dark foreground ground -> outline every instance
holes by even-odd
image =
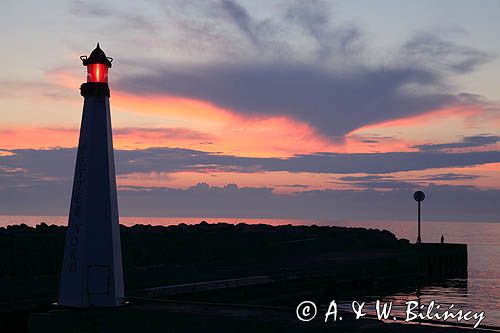
[[[452,326],[443,327],[424,323],[404,324],[400,322],[384,322],[371,318],[363,318],[358,320],[346,313],[338,313],[344,318],[341,320],[324,322],[324,316],[320,316],[312,321],[304,322],[297,320],[294,309],[281,307],[246,306],[221,304],[166,301],[148,301],[113,309],[101,309],[78,311],[57,310],[47,313],[34,315],[30,323],[30,332],[72,333],[81,332],[102,332],[113,333],[136,332],[161,333],[166,332],[184,333],[201,332],[237,332],[246,333],[269,332],[306,333],[329,332],[356,332],[377,333],[382,332],[393,333],[397,332],[420,333],[428,332],[437,333],[466,333],[472,330],[466,327]],[[472,332],[495,332],[495,330],[476,329]]]
[[[418,248],[405,240],[399,240],[390,232],[370,229],[317,226],[288,226],[212,224],[201,223],[197,225],[121,227],[122,246],[126,295],[132,297],[128,306],[115,310],[68,311],[51,309],[50,304],[57,300],[58,277],[61,263],[66,228],[42,224],[33,229],[24,225],[0,228],[0,307],[0,328],[14,332],[26,332],[29,323],[32,332],[45,331],[38,329],[57,322],[57,327],[89,325],[84,331],[110,331],[99,329],[99,318],[114,318],[118,327],[130,328],[121,332],[132,332],[142,325],[162,328],[175,326],[172,332],[215,331],[218,324],[222,331],[266,331],[265,327],[276,325],[287,331],[293,331],[292,326],[304,331],[320,331],[326,328],[315,325],[303,326],[295,317],[293,308],[307,296],[324,303],[333,297],[353,300],[368,294],[382,294],[407,288],[441,278],[466,275],[466,248],[460,245],[424,244]],[[341,331],[374,326],[368,322],[346,321],[342,325],[327,328]],[[278,322],[269,321],[265,318],[275,318]],[[260,322],[250,323],[260,316]],[[143,331],[154,331],[151,327]]]

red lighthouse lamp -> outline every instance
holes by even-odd
[[[87,83],[108,83],[108,70],[112,65],[113,58],[107,57],[102,49],[100,47],[98,42],[96,47],[89,56],[79,56],[82,61],[83,65],[87,67]]]

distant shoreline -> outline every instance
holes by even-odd
[[[206,220],[209,224],[223,222],[234,224],[242,223],[253,224],[258,224],[260,223],[274,225],[307,225],[336,226],[344,226],[348,227],[355,226],[369,227],[369,224],[389,223],[394,224],[402,223],[409,224],[415,223],[415,220],[359,220],[333,219],[329,220],[325,219],[291,219],[269,218],[246,218],[206,217],[156,217],[134,216],[120,216],[120,225],[130,226],[135,224],[168,225],[173,225],[182,223],[189,224],[196,224]],[[0,227],[4,227],[10,225],[19,225],[23,223],[29,226],[34,226],[42,222],[51,225],[67,225],[68,217],[65,215],[0,215]],[[421,222],[425,224],[442,223],[479,223],[496,224],[500,225],[500,221],[445,221],[439,220],[437,221],[425,219]]]

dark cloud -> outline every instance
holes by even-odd
[[[410,220],[415,218],[415,205],[412,188],[402,188],[386,191],[360,190],[327,190],[303,191],[290,195],[274,194],[271,188],[239,187],[233,183],[222,187],[212,187],[204,183],[185,189],[159,188],[149,188],[137,187],[118,190],[120,212],[122,216],[180,216],[205,217],[279,218],[320,219],[329,220],[342,219],[357,219]],[[497,204],[500,199],[500,190],[482,190],[465,186],[440,186],[432,185],[424,188],[426,195],[424,215],[426,220],[471,221],[500,221]],[[63,215],[68,213],[70,188],[48,181],[31,187],[24,187],[7,191],[0,188],[0,213],[11,215]]]
[[[421,187],[421,184],[413,182],[402,181],[392,180],[382,180],[378,181],[360,181],[351,183],[352,186],[359,187],[367,189],[416,189]]]
[[[377,184],[379,183],[392,184],[395,186],[384,186],[382,187],[395,188],[399,188],[398,183],[394,178],[394,176],[384,175],[368,175],[364,176],[351,176],[339,177],[338,180],[360,184],[366,185],[367,188],[374,187],[378,186],[371,186],[368,184]],[[410,179],[411,182],[407,181],[403,182],[402,186],[407,186],[404,184],[410,184],[416,186],[424,181],[438,181],[469,180],[473,180],[481,177],[477,175],[472,175],[457,173],[449,172],[451,173],[443,173],[415,178],[416,179]]]
[[[223,171],[252,173],[265,171],[306,172],[316,173],[349,174],[357,173],[374,174],[385,174],[393,172],[432,169],[433,168],[460,167],[500,162],[500,151],[455,153],[428,152],[374,153],[343,154],[331,153],[320,153],[305,155],[298,155],[288,158],[261,158],[243,157],[179,148],[150,148],[139,150],[115,150],[117,174],[192,171],[196,172]],[[54,177],[71,178],[76,153],[75,149],[61,149],[48,150],[21,149],[10,151],[16,154],[9,156],[0,156],[0,166],[7,168],[21,168],[26,170],[29,174]],[[353,177],[340,179],[346,181],[373,181],[380,180],[382,176],[375,175],[362,178]]]
[[[473,180],[481,177],[477,175],[464,174],[450,173],[445,173],[443,174],[439,174],[422,177],[420,178],[421,180],[440,181],[445,181],[464,180]]]
[[[179,96],[207,101],[241,114],[266,116],[285,115],[310,124],[330,137],[340,137],[364,125],[415,115],[442,107],[458,104],[483,105],[476,95],[473,99],[471,94],[455,94],[449,87],[448,82],[452,74],[469,72],[493,58],[484,52],[446,40],[429,33],[419,33],[393,53],[391,62],[377,65],[376,61],[367,66],[364,55],[369,55],[368,46],[362,43],[363,33],[353,24],[332,20],[331,3],[320,1],[292,1],[281,7],[283,16],[266,19],[257,19],[239,3],[233,0],[223,0],[210,5],[192,4],[191,8],[200,8],[197,13],[201,17],[193,23],[217,20],[218,34],[229,26],[237,27],[242,39],[233,41],[233,49],[242,51],[242,57],[223,58],[216,61],[185,64],[162,62],[145,62],[143,70],[130,75],[119,75],[114,85],[119,89],[136,94],[162,94]],[[304,55],[304,36],[297,32],[297,26],[315,41],[317,57],[311,60],[310,54]],[[218,38],[213,41],[213,47],[227,49],[227,38],[221,46]]]
[[[115,84],[118,89],[137,94],[167,94],[209,101],[224,108],[228,108],[247,115],[286,115],[308,123],[330,136],[341,136],[366,124],[413,115],[459,101],[457,96],[442,94],[419,95],[402,91],[402,87],[409,84],[426,85],[436,84],[438,79],[430,72],[416,69],[402,68],[359,69],[350,73],[331,71],[315,67],[296,64],[275,63],[271,64],[209,65],[194,67],[171,66],[157,65],[151,74],[122,75]]]
[[[152,20],[145,15],[140,14],[135,10],[126,10],[124,6],[114,7],[101,1],[93,1],[73,0],[69,7],[69,12],[79,18],[87,18],[101,20],[100,24],[105,23],[115,27],[118,25],[129,31],[132,30],[140,31],[150,33],[157,31],[158,27]]]
[[[366,61],[367,56],[372,56],[369,46],[363,43],[363,33],[355,24],[334,20],[331,3],[323,1],[293,1],[270,8],[274,10],[279,9],[282,14],[263,18],[254,14],[235,0],[205,1],[166,1],[157,3],[149,8],[155,19],[149,19],[142,13],[137,14],[129,8],[111,8],[99,2],[74,1],[71,7],[72,12],[87,17],[102,16],[149,31],[161,30],[174,31],[173,41],[164,41],[189,58],[190,51],[196,56],[184,64],[167,60],[152,60],[146,55],[135,54],[132,59],[122,59],[123,64],[134,64],[133,74],[116,73],[115,87],[134,94],[164,94],[204,100],[245,115],[284,115],[306,122],[330,137],[340,137],[364,125],[418,114],[455,103],[478,103],[450,90],[447,84],[452,73],[466,73],[492,58],[484,52],[446,40],[429,33],[417,35],[393,52],[390,62]],[[208,60],[200,63],[199,56],[201,51]],[[163,21],[159,15],[167,15]]]
[[[368,189],[416,189],[425,186],[427,183],[435,181],[454,181],[473,180],[479,178],[479,176],[475,175],[451,173],[445,173],[441,174],[431,175],[410,179],[395,179],[395,177],[387,175],[377,175],[355,176],[351,176],[339,177],[338,180],[347,182],[352,186]]]
[[[397,180],[391,176],[369,175],[364,176],[351,176],[341,177],[337,179],[347,182],[349,182],[351,186],[359,187],[367,189],[413,189],[421,187],[420,183],[413,182],[402,180]]]
[[[72,148],[66,148],[62,149],[51,149],[45,150],[29,149],[13,150],[14,154],[9,156],[0,156],[0,169],[22,170],[22,175],[27,179],[35,180],[39,177],[55,177],[63,179],[69,179],[73,176],[72,173],[74,169],[74,162],[76,158],[76,149]]]
[[[100,2],[95,1],[95,2],[79,0],[73,0],[69,6],[69,10],[71,14],[79,16],[87,16],[100,18],[104,18],[113,15],[114,11],[109,7]]]
[[[500,198],[500,190],[482,190],[469,186],[442,186],[421,184],[427,179],[441,180],[469,179],[461,174],[442,174],[418,179],[414,182],[399,181],[391,176],[374,174],[362,176],[347,176],[340,179],[356,186],[361,190],[335,190],[309,191],[301,190],[300,184],[291,184],[300,191],[287,195],[278,195],[269,187],[256,188],[248,187],[241,188],[234,184],[229,184],[224,187],[211,187],[204,183],[185,189],[134,187],[129,186],[119,189],[119,200],[122,214],[140,216],[206,216],[292,218],[351,219],[409,219],[413,217],[414,203],[411,195],[416,188],[423,188],[427,195],[425,204],[426,219],[489,221],[498,221],[499,217],[497,203]],[[172,172],[190,170],[202,172],[217,169],[245,172],[270,171],[354,173],[370,171],[387,171],[483,163],[500,160],[500,152],[480,152],[453,154],[441,153],[339,154],[299,155],[285,160],[270,158],[245,158],[185,149],[153,148],[133,151],[116,150],[116,164],[118,173],[122,176],[135,172]],[[13,150],[14,155],[0,157],[0,214],[38,215],[67,214],[71,189],[71,180],[75,157],[75,149],[34,150]],[[373,188],[383,188],[385,191],[374,191]]]
[[[287,184],[285,185],[278,185],[274,187],[294,188],[307,188],[311,187],[309,185],[301,184]]]
[[[318,60],[324,60],[333,55],[351,55],[355,52],[360,52],[362,47],[360,40],[362,33],[357,27],[351,24],[347,24],[336,26],[332,23],[332,15],[329,4],[323,1],[292,1],[286,11],[285,18],[290,21],[297,24],[305,30],[317,43],[317,50]]]
[[[337,179],[350,182],[353,181],[372,181],[377,180],[390,179],[395,177],[389,176],[372,175],[369,175],[365,176],[351,176],[341,177]]]
[[[14,80],[16,81],[9,80],[5,81],[0,79],[0,98],[32,98],[37,99],[45,97],[49,97],[53,99],[67,100],[69,99],[73,100],[75,94],[60,85],[45,81],[43,82],[31,80]]]
[[[434,168],[457,167],[489,163],[493,163],[493,161],[500,161],[500,152],[443,153],[411,152],[405,153],[375,153],[347,154],[321,153],[309,155],[299,155],[286,159],[265,159],[261,164],[263,169],[270,171],[308,172],[331,173],[365,173],[370,174],[387,173],[403,171],[420,170]]]
[[[472,136],[464,137],[462,141],[458,142],[454,142],[441,144],[431,144],[431,143],[420,145],[413,146],[413,148],[416,148],[422,151],[438,151],[446,149],[461,148],[465,148],[480,147],[495,143],[500,142],[500,136],[490,135],[478,135],[476,136]]]
[[[432,33],[421,33],[416,35],[403,45],[403,51],[407,56],[416,60],[420,65],[429,66],[438,66],[439,69],[443,69],[462,74],[470,72],[477,68],[477,67],[493,59],[493,55],[473,48],[457,44],[451,41],[443,39]]]
[[[260,43],[259,39],[255,31],[256,27],[252,19],[247,12],[245,8],[233,1],[229,0],[221,0],[220,5],[221,8],[228,16],[238,28],[254,45],[258,46]]]
[[[34,178],[30,175],[26,175],[25,170],[18,168],[12,168],[4,166],[0,166],[0,189],[14,187],[18,186],[22,186],[23,182],[32,182]]]

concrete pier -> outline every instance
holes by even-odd
[[[143,289],[135,293],[136,296],[151,297],[178,297],[189,300],[211,300],[214,296],[218,299],[228,297],[232,300],[248,295],[254,295],[256,303],[260,297],[265,298],[277,293],[282,297],[309,289],[323,288],[336,295],[355,292],[365,294],[375,290],[379,292],[398,286],[413,283],[419,285],[451,278],[467,278],[467,244],[440,244],[422,243],[412,245],[408,249],[401,251],[378,251],[347,253],[332,253],[323,255],[318,258],[311,258],[307,264],[297,265],[283,263],[282,267],[277,271],[269,270],[267,275],[224,280],[206,281],[175,285],[169,285]]]
[[[466,244],[443,244],[421,243],[415,245],[415,252],[418,259],[418,271],[425,277],[436,279],[451,278],[466,278],[467,276],[468,257]]]

